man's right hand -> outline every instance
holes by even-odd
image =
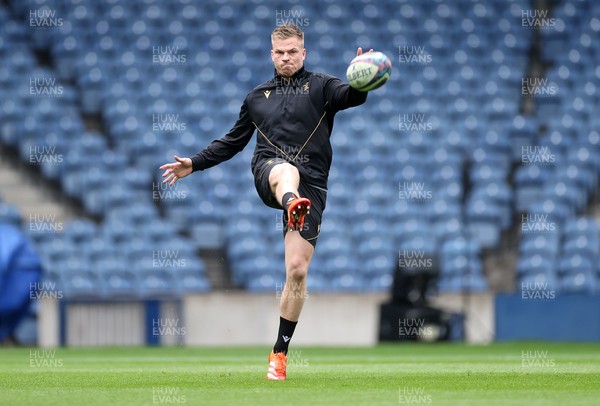
[[[165,171],[162,176],[164,179],[162,184],[169,182],[169,186],[173,186],[176,181],[187,176],[192,173],[192,162],[190,158],[181,158],[177,156],[173,156],[176,162],[162,165],[159,169]]]

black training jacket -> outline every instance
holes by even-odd
[[[253,173],[259,163],[269,159],[281,158],[296,166],[303,182],[318,188],[326,190],[332,155],[330,140],[335,114],[340,110],[360,105],[366,101],[367,93],[357,91],[333,76],[320,73],[313,73],[301,68],[293,77],[287,80],[276,74],[274,78],[257,87],[248,94],[241,108],[238,120],[234,126],[225,136],[210,143],[207,148],[192,157],[193,171],[204,170],[230,159],[247,145],[256,130],[257,141],[252,163]]]

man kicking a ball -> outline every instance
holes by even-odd
[[[231,158],[246,146],[256,130],[257,140],[251,166],[257,191],[263,202],[270,207],[283,210],[286,280],[280,303],[280,322],[277,340],[269,357],[268,380],[285,380],[288,347],[302,309],[306,292],[306,278],[320,229],[321,219],[326,203],[327,182],[332,156],[330,138],[335,114],[340,110],[360,105],[366,101],[367,93],[357,91],[337,78],[325,74],[308,72],[303,66],[306,54],[303,31],[295,25],[287,24],[275,28],[271,35],[272,48],[271,56],[275,69],[275,77],[252,90],[245,99],[235,126],[223,137],[212,142],[208,147],[191,158],[174,157],[176,162],[162,165],[164,183],[171,185],[193,172],[205,170]],[[357,55],[362,54],[362,49],[358,48]]]

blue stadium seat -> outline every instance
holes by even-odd
[[[516,170],[515,177],[515,181],[516,185],[515,189],[515,202],[516,210],[522,212],[527,210],[529,206],[540,199],[544,183],[549,178],[547,170],[536,165],[530,165],[528,166],[521,166]]]
[[[245,288],[250,292],[275,292],[275,279],[272,274],[268,273],[260,274],[255,277],[251,279],[246,283]]]
[[[106,298],[115,299],[135,299],[139,298],[140,288],[139,290],[140,282],[134,272],[127,269],[124,264],[118,267],[107,267],[103,269],[100,275],[104,281],[105,295]]]
[[[91,241],[91,240],[98,232],[96,224],[90,220],[85,220],[76,220],[71,222],[66,225],[64,232],[66,238],[70,239],[73,243],[78,244]]]
[[[330,288],[333,292],[340,291],[363,291],[366,286],[363,279],[361,275],[356,273],[344,273],[332,277],[329,284]]]
[[[564,293],[595,294],[598,288],[598,276],[593,270],[586,268],[581,268],[564,274],[560,279],[560,291]]]
[[[64,294],[67,299],[101,299],[103,296],[105,291],[102,279],[97,275],[91,272],[80,269],[75,269],[70,271],[64,271],[62,274],[62,282],[64,289]]]
[[[558,232],[553,234],[549,234],[535,235],[531,238],[529,238],[525,235],[520,244],[520,255],[524,257],[531,257],[537,254],[543,257],[553,260],[559,252],[559,241]]]
[[[167,298],[166,299],[177,297],[179,292],[177,290],[177,283],[172,272],[166,270],[156,269],[141,264],[135,267],[137,281],[139,285],[138,291],[142,298],[151,299]]]
[[[566,274],[576,272],[583,270],[594,272],[596,267],[595,256],[584,256],[578,253],[571,253],[571,254],[563,256],[559,264],[559,273]]]
[[[179,289],[182,293],[199,292],[207,292],[211,290],[211,285],[207,278],[205,277],[199,272],[195,270],[190,270],[178,273],[177,278],[179,285]]]
[[[572,236],[565,240],[563,244],[563,255],[567,256],[572,255],[579,254],[586,257],[594,258],[598,257],[598,251],[599,241],[597,236],[590,236],[580,235],[578,236]]]
[[[555,262],[550,259],[539,254],[534,254],[533,256],[520,258],[517,265],[517,272],[520,274],[529,275],[533,275],[541,273],[552,273],[552,274],[556,272],[556,266]]]

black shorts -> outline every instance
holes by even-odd
[[[310,213],[306,216],[304,226],[300,233],[303,238],[314,246],[316,246],[317,239],[319,234],[322,216],[326,203],[326,191],[320,189],[309,185],[301,179],[298,190],[300,197],[308,198],[311,202],[311,206]],[[280,202],[277,201],[271,190],[269,182],[269,175],[272,168],[276,165],[287,162],[283,159],[275,158],[260,162],[255,165],[254,171],[255,187],[262,201],[268,206],[282,211],[282,226],[284,238],[287,231],[287,225],[288,217]]]

